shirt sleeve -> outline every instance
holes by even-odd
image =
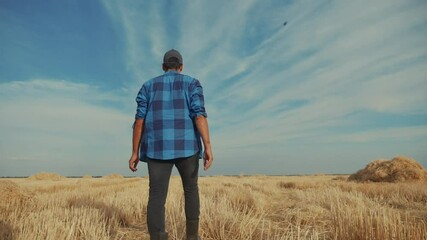
[[[148,95],[147,88],[144,83],[144,85],[141,88],[136,98],[137,105],[136,116],[135,114],[135,119],[145,119],[146,113],[147,113],[148,103]]]
[[[204,105],[204,100],[203,89],[199,81],[195,79],[194,80],[190,86],[190,117],[193,119],[201,115],[202,115],[207,118],[207,114]]]

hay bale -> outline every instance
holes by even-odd
[[[102,177],[102,178],[107,179],[122,179],[124,178],[123,175],[118,174],[114,173],[113,174],[107,175]]]
[[[28,177],[29,180],[60,180],[65,179],[65,177],[60,175],[56,173],[42,172],[31,175],[31,176]]]
[[[390,160],[376,160],[370,163],[364,168],[353,174],[348,178],[349,181],[364,182],[402,182],[427,181],[427,172],[418,162],[413,159],[407,157],[401,156],[397,156]]]
[[[14,182],[9,180],[1,180],[0,183],[0,205],[3,204],[8,204],[12,202],[18,202],[22,203],[31,200],[34,194],[30,191],[27,191]]]
[[[86,179],[92,179],[92,176],[90,175],[85,175],[81,178]]]
[[[64,179],[66,178],[56,173],[52,173],[42,172],[40,173],[39,173],[32,175],[27,179],[32,180],[59,180]]]

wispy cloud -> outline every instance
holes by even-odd
[[[184,2],[175,8],[174,18],[168,18],[168,11],[156,4],[145,5],[117,2],[119,11],[110,8],[112,16],[133,16],[132,21],[123,21],[126,36],[129,40],[128,52],[132,54],[148,53],[149,61],[156,62],[167,49],[175,46],[183,52],[187,73],[200,78],[204,87],[214,138],[220,152],[233,147],[253,147],[257,145],[285,143],[291,139],[318,138],[327,135],[353,138],[359,134],[353,126],[358,122],[350,117],[352,113],[362,111],[401,114],[427,114],[427,84],[425,77],[427,62],[427,48],[425,48],[427,20],[427,3],[420,1],[377,1],[373,2],[359,1],[319,1],[315,3],[311,1],[284,2],[280,1],[249,1],[211,2],[193,1]],[[379,129],[369,129],[357,140],[376,141],[380,144],[384,144],[381,139],[389,134],[394,136],[396,132]],[[135,64],[134,72],[143,71],[152,73],[151,64]],[[180,33],[168,35],[170,21],[179,23]],[[408,131],[404,137],[418,136],[417,131]],[[140,24],[153,19],[148,29]],[[382,138],[373,136],[380,130]],[[338,130],[344,128],[348,129],[345,134]],[[287,26],[282,25],[284,21],[288,22]]]
[[[117,28],[118,34],[123,34],[127,45],[126,54],[127,67],[134,73],[135,79],[140,81],[156,74],[161,67],[160,62],[164,49],[164,44],[167,37],[164,27],[167,23],[161,14],[162,6],[161,1],[129,2],[122,2],[104,1],[104,5],[109,12],[111,16],[121,28]]]
[[[0,84],[0,109],[1,113],[0,122],[0,130],[2,134],[0,147],[1,157],[1,166],[0,175],[24,175],[31,174],[35,171],[57,171],[63,174],[77,174],[73,169],[90,167],[91,174],[102,174],[110,172],[112,166],[124,170],[127,164],[120,164],[126,161],[125,156],[128,152],[129,139],[132,116],[105,105],[96,104],[101,98],[105,102],[108,97],[110,102],[114,101],[108,95],[89,85],[60,80],[37,79],[23,82],[19,81]]]
[[[321,141],[336,142],[340,141],[349,142],[364,143],[366,142],[370,143],[374,143],[380,141],[402,142],[400,143],[408,142],[412,142],[417,141],[417,144],[423,145],[427,147],[425,140],[425,136],[427,136],[427,126],[412,126],[410,127],[399,127],[383,129],[367,131],[363,131],[355,133],[344,135],[337,134],[331,137],[327,136]]]
[[[135,106],[134,99],[138,89],[144,81],[161,73],[161,62],[164,52],[172,48],[180,50],[184,58],[184,72],[199,79],[204,88],[215,153],[219,161],[217,170],[213,169],[213,174],[263,171],[278,174],[277,164],[291,165],[294,172],[302,172],[309,165],[312,169],[335,165],[334,171],[348,172],[351,167],[360,166],[375,157],[407,154],[419,159],[425,166],[427,157],[425,132],[427,125],[422,119],[427,119],[427,83],[426,79],[427,59],[427,14],[427,2],[391,0],[367,1],[210,1],[106,1],[101,2],[111,18],[116,33],[124,43],[124,60],[131,77],[125,81],[122,88],[107,92],[93,85],[57,79],[21,79],[0,84],[1,116],[0,128],[2,135],[0,149],[2,159],[10,159],[1,163],[10,165],[19,159],[37,158],[41,161],[53,162],[54,158],[65,159],[68,165],[76,158],[80,158],[79,164],[99,164],[107,154],[110,166],[115,166],[111,159],[127,156],[130,142],[130,128]],[[382,124],[371,124],[380,118]],[[230,165],[240,170],[228,170]],[[295,161],[300,161],[301,165],[292,165]],[[251,165],[242,164],[242,158]],[[340,161],[337,156],[347,156]],[[312,165],[312,159],[316,159],[316,165]],[[395,118],[403,120],[397,124]]]

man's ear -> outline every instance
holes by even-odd
[[[179,67],[178,71],[179,69],[179,72],[182,72],[183,70],[183,64]]]
[[[162,70],[165,71],[167,70],[164,64],[162,62]]]

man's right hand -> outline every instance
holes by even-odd
[[[129,161],[129,166],[130,170],[134,172],[137,171],[137,168],[136,168],[139,161],[139,158],[137,154],[132,154],[132,155]]]
[[[213,161],[213,155],[211,149],[209,148],[210,149],[205,149],[203,158],[204,160],[204,170],[207,171],[210,167]]]

